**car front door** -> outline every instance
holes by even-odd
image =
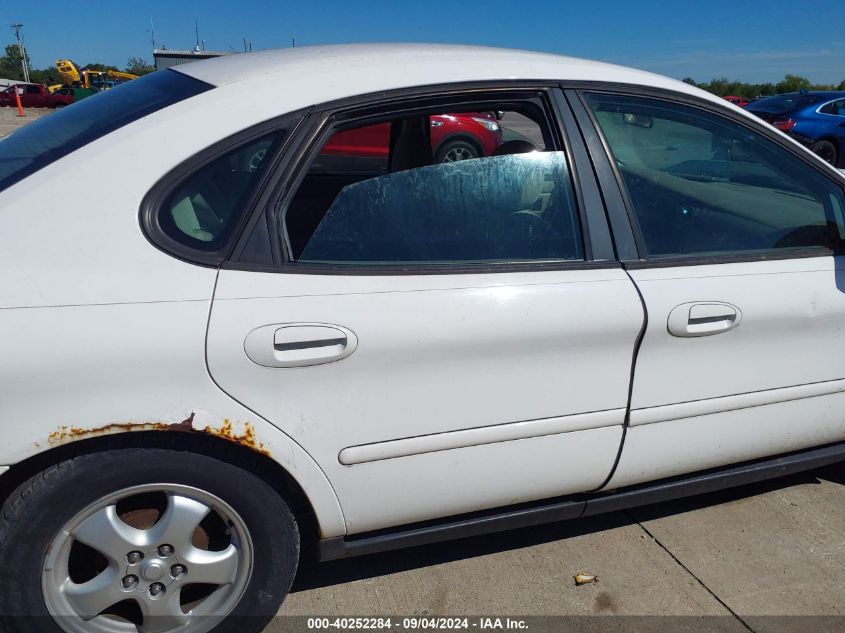
[[[604,138],[638,238],[641,258],[625,262],[644,299],[649,323],[637,357],[629,427],[619,465],[608,487],[617,487],[838,441],[845,439],[845,267],[839,253],[845,231],[843,181],[832,172],[757,123],[695,101],[615,93],[586,92],[581,103]]]
[[[284,263],[260,268],[230,262],[219,273],[208,329],[207,351],[210,374],[221,388],[293,437],[323,467],[340,500],[349,534],[599,488],[609,475],[618,455],[626,412],[633,350],[643,322],[642,306],[633,284],[617,262],[600,258],[584,235],[586,206],[605,221],[598,194],[586,201],[590,175],[585,169],[576,175],[555,123],[549,92],[541,89],[510,95],[505,104],[453,96],[455,113],[510,109],[536,121],[535,152],[440,164],[432,163],[429,117],[449,110],[443,98],[420,96],[396,109],[368,106],[367,112],[325,112],[315,116],[319,128],[287,197],[269,205],[268,218],[286,245]],[[354,135],[355,126],[389,123],[392,127],[389,166],[364,176],[357,170],[336,177],[343,187],[328,196],[309,185],[309,178],[329,182],[317,166],[328,163],[316,159],[335,133]],[[607,234],[607,228],[589,223],[592,235]]]

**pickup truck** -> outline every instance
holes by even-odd
[[[43,107],[54,108],[66,106],[74,102],[74,96],[68,93],[60,94],[59,92],[51,94],[45,85],[41,84],[24,84],[22,83],[11,86],[0,92],[0,106],[8,106],[15,107],[17,104],[14,91],[18,90],[22,107]]]

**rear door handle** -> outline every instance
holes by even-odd
[[[287,323],[262,326],[255,329],[248,334],[244,342],[244,351],[251,361],[261,366],[282,368],[289,367],[302,367],[338,361],[352,354],[357,347],[357,336],[349,329],[336,325],[316,323]]]
[[[679,305],[670,312],[668,319],[667,327],[670,334],[680,337],[695,337],[706,336],[726,332],[738,326],[742,318],[741,311],[735,306],[722,302],[693,302]]]

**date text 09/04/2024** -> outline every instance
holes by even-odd
[[[473,618],[459,617],[415,617],[394,618],[387,617],[313,618],[307,618],[307,630],[312,631],[332,629],[339,630],[378,630],[395,628],[399,630],[468,630],[472,629],[483,630],[525,630],[529,627],[524,620],[511,618],[489,617],[477,617]]]

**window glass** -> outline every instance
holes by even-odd
[[[168,196],[159,213],[159,223],[163,230],[172,238],[191,247],[208,251],[218,250],[237,226],[248,197],[258,183],[269,162],[268,158],[284,136],[284,132],[280,131],[248,143],[221,155],[189,176]]]
[[[648,256],[699,255],[805,247],[832,247],[840,241],[835,210],[842,208],[843,190],[822,174],[759,133],[721,116],[688,106],[653,99],[611,95],[588,94],[587,99],[597,119],[624,180]]]
[[[435,113],[379,123],[338,132],[327,140],[285,213],[288,240],[295,259],[303,262],[370,265],[492,262],[583,259],[583,250],[568,166],[563,152],[546,151],[549,132],[540,112],[499,111]],[[380,161],[372,173],[358,169],[360,162],[335,161],[332,170],[326,170],[326,156],[350,159],[371,158]]]
[[[0,191],[29,175],[75,150],[137,119],[209,89],[210,85],[176,72],[167,70],[155,72],[110,90],[82,100],[47,116],[37,119],[0,140]]]

